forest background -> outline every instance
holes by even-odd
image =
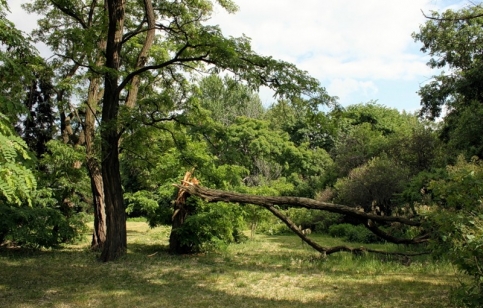
[[[483,219],[481,202],[483,170],[480,160],[483,148],[481,120],[483,113],[481,87],[482,5],[473,5],[457,11],[433,12],[413,37],[431,58],[427,65],[439,72],[420,89],[421,109],[417,114],[406,113],[371,102],[343,107],[312,77],[292,64],[253,52],[248,37],[225,37],[219,27],[205,24],[216,4],[231,13],[238,9],[232,1],[118,1],[33,1],[24,8],[40,15],[38,28],[28,37],[5,18],[8,8],[5,0],[0,0],[0,80],[0,213],[0,243],[25,247],[54,247],[77,238],[90,218],[95,223],[91,248],[99,250],[101,261],[112,261],[126,253],[126,217],[145,217],[151,226],[173,224],[169,250],[176,253],[193,253],[244,240],[243,229],[272,234],[307,230],[350,238],[357,242],[387,241],[424,245],[421,249],[449,259],[472,278],[472,284],[462,286],[461,300],[470,306],[482,300]],[[274,210],[290,220],[281,222],[263,208],[252,204],[210,203],[202,198],[191,197],[181,204],[172,204],[178,195],[173,183],[179,183],[187,170],[193,170],[197,180],[204,187],[259,196],[304,197],[318,202],[343,205],[349,214],[279,205]],[[272,88],[277,101],[269,107],[263,106],[256,91],[261,86]],[[44,60],[33,47],[34,41],[43,41],[55,54]],[[434,121],[445,109],[442,121]]]

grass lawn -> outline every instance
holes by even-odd
[[[7,249],[0,250],[0,307],[291,307],[450,307],[448,300],[448,291],[461,278],[452,266],[444,262],[435,263],[426,258],[414,259],[410,266],[404,266],[398,259],[385,260],[373,255],[357,256],[341,253],[324,259],[294,236],[267,236],[259,235],[243,244],[231,245],[221,252],[184,256],[169,255],[166,251],[170,229],[163,227],[151,229],[144,222],[128,222],[128,255],[115,262],[101,263],[95,260],[97,254],[88,250],[89,238],[79,245],[67,245],[63,249],[30,252]],[[332,238],[311,234],[317,241],[327,246],[341,243]],[[390,249],[394,246],[376,245],[371,247]]]

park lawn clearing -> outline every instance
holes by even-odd
[[[194,255],[178,256],[166,253],[170,228],[164,227],[150,229],[146,223],[128,221],[128,254],[116,262],[102,263],[96,260],[97,253],[90,251],[88,234],[83,242],[75,245],[67,245],[57,250],[27,251],[8,249],[0,249],[0,307],[291,307],[451,307],[448,297],[449,291],[462,278],[451,265],[443,261],[433,261],[427,257],[414,258],[410,266],[405,266],[396,258],[388,259],[373,255],[357,256],[341,253],[324,258],[306,245],[296,236],[271,236],[259,235],[245,243],[231,245],[221,251]],[[312,233],[312,238],[325,245],[340,244],[340,240]],[[371,247],[381,249],[394,249],[394,245],[376,245]]]

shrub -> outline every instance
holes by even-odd
[[[377,236],[365,227],[361,225],[357,225],[359,226],[353,226],[354,228],[350,230],[346,237],[346,240],[350,242],[363,243],[378,243],[383,241]]]
[[[283,235],[292,234],[293,232],[282,222],[277,219],[276,221],[268,222],[263,223],[258,229],[262,234],[269,235]]]
[[[68,242],[79,238],[82,232],[87,231],[84,222],[85,215],[81,213],[68,217],[64,216],[58,210],[50,208],[32,207],[26,206],[12,207],[0,205],[0,213],[2,213],[2,218],[0,221],[0,241],[8,241],[20,246],[30,248],[39,248],[43,247],[47,248],[54,247],[62,243]]]
[[[324,211],[317,211],[319,212],[313,223],[315,232],[320,233],[328,234],[329,232],[329,228],[334,225],[337,225],[341,220],[342,215],[334,213],[332,213]]]
[[[453,300],[458,306],[473,307],[479,307],[483,301],[483,206],[481,201],[483,197],[483,164],[477,158],[467,163],[462,155],[454,166],[447,167],[447,178],[431,182],[429,188],[432,194],[433,203],[428,216],[428,225],[433,231],[432,244],[435,255],[443,255],[448,258],[463,272],[469,275],[472,279],[471,284],[463,284],[453,293]]]
[[[403,191],[404,186],[408,179],[409,173],[408,169],[400,165],[385,155],[381,155],[380,157],[376,157],[359,167],[352,169],[347,177],[339,179],[334,186],[337,193],[336,202],[352,206],[363,205],[365,213],[373,210],[373,204],[377,205],[378,211],[382,212],[386,215],[391,215],[395,205],[392,201],[394,195]]]
[[[349,242],[364,243],[375,243],[383,241],[362,225],[354,225],[345,223],[343,224],[333,225],[329,227],[329,235],[336,237],[343,238]]]
[[[353,225],[345,223],[346,224],[342,224],[334,225],[330,226],[328,231],[329,235],[333,236],[334,237],[345,238],[353,227],[355,227]]]
[[[183,224],[180,228],[176,229],[176,233],[179,238],[184,251],[189,252],[197,252],[215,249],[220,249],[227,244],[242,241],[246,238],[241,233],[241,229],[243,225],[242,209],[237,206],[231,206],[228,204],[220,202],[216,203],[207,203],[198,198],[191,197],[187,200],[186,205],[194,209],[193,214],[188,216]]]

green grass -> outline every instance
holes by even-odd
[[[414,260],[410,266],[405,266],[397,259],[387,260],[371,255],[357,257],[344,253],[330,256],[324,259],[294,236],[266,236],[258,235],[247,243],[230,246],[221,252],[182,256],[173,256],[166,252],[169,228],[150,229],[145,223],[129,221],[128,226],[128,254],[116,262],[102,263],[96,261],[96,253],[89,251],[87,235],[85,242],[78,245],[69,245],[60,250],[49,250],[33,252],[5,249],[0,251],[0,307],[291,307],[449,307],[448,294],[450,287],[456,284],[459,277],[452,266],[443,262],[436,263],[422,257]],[[341,244],[335,239],[313,234],[311,236],[324,245]],[[374,247],[392,249],[392,246],[379,245]]]

